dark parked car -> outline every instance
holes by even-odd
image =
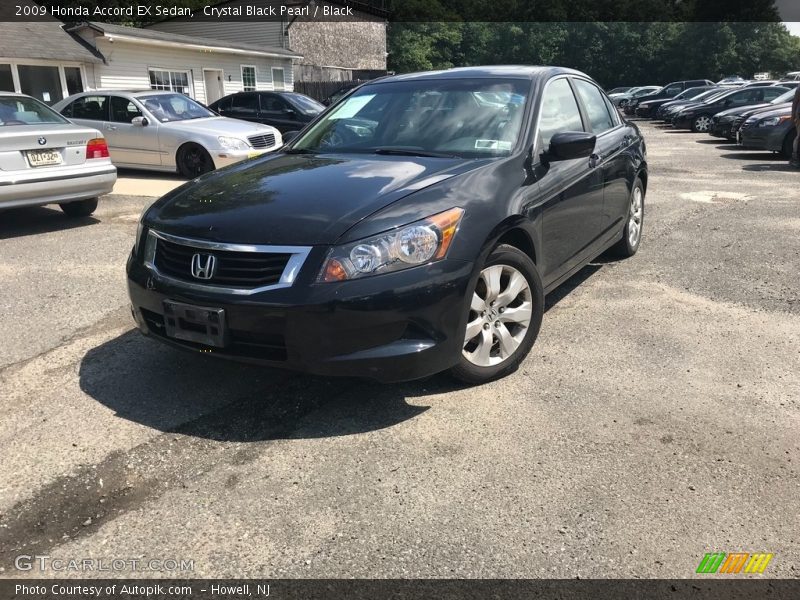
[[[714,97],[710,100],[697,105],[691,105],[684,108],[676,114],[672,121],[674,127],[680,129],[690,129],[694,132],[707,132],[711,129],[714,115],[726,109],[752,105],[770,101],[787,91],[785,87],[769,86],[771,87],[735,88],[728,92]]]
[[[759,111],[746,119],[738,133],[738,141],[741,146],[749,148],[767,150],[782,153],[786,158],[790,158],[795,137],[797,134],[795,126],[791,118],[791,103],[785,103],[771,110]]]
[[[699,96],[705,92],[713,88],[715,86],[701,86],[688,88],[673,98],[662,97],[657,99],[646,100],[647,97],[643,97],[636,108],[636,115],[642,117],[655,117],[659,108],[663,105],[669,102],[683,100],[691,100]]]
[[[791,103],[795,92],[792,90],[788,90],[770,102],[741,107],[726,110],[716,114],[712,120],[712,127],[710,131],[711,136],[722,137],[735,141],[737,131],[746,118],[755,113],[761,110],[769,110],[775,108],[784,103]]]
[[[703,92],[693,98],[677,99],[670,100],[657,109],[656,114],[656,118],[667,122],[671,122],[672,116],[685,107],[692,105],[697,105],[714,97],[728,92],[730,88],[723,88],[715,86]]]
[[[325,107],[321,104],[305,95],[293,92],[276,92],[257,91],[253,92],[241,92],[224,97],[211,104],[210,108],[222,116],[271,125],[276,128],[282,133],[301,129],[323,111]]]
[[[670,83],[658,90],[649,94],[637,98],[633,98],[627,102],[624,108],[625,113],[631,115],[636,114],[637,108],[641,102],[653,100],[665,99],[666,100],[675,98],[681,92],[689,88],[701,86],[708,86],[715,85],[709,80],[687,80],[683,81],[678,81]]]
[[[636,126],[623,121],[597,83],[578,71],[554,67],[474,67],[390,77],[365,85],[338,104],[275,155],[206,175],[164,196],[144,213],[127,267],[129,292],[136,322],[142,332],[164,342],[206,354],[329,375],[365,376],[388,382],[418,378],[449,369],[463,381],[479,383],[510,373],[526,357],[538,334],[546,295],[607,248],[624,257],[634,255],[640,244],[648,176],[644,142]],[[504,106],[479,100],[488,95],[508,99]]]

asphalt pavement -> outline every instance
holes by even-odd
[[[18,209],[0,214],[0,448],[0,576],[64,577],[64,572],[17,571],[13,558],[24,553],[70,559],[150,559],[191,561],[192,571],[116,572],[119,576],[318,577],[691,577],[705,552],[771,552],[775,555],[764,577],[800,577],[797,500],[800,495],[800,173],[772,154],[742,150],[704,135],[679,132],[644,123],[650,167],[642,248],[634,258],[619,262],[597,259],[550,296],[539,340],[517,373],[483,387],[461,387],[444,374],[419,382],[391,386],[353,379],[327,379],[229,363],[164,347],[135,332],[127,305],[123,271],[141,209],[154,199],[116,194],[103,199],[94,217],[70,222],[55,208]]]

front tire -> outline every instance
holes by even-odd
[[[710,116],[705,115],[701,115],[693,119],[692,124],[692,131],[696,133],[705,133],[709,132],[712,126],[712,120]]]
[[[190,143],[181,147],[178,151],[176,158],[177,167],[181,175],[188,179],[192,179],[210,171],[214,170],[215,166],[209,153],[201,145]]]
[[[86,217],[92,214],[96,210],[98,203],[98,199],[96,198],[89,199],[59,204],[60,208],[67,216],[75,218]]]
[[[542,282],[534,263],[526,254],[513,246],[500,245],[489,255],[482,269],[473,292],[465,329],[463,347],[458,363],[451,372],[455,378],[470,384],[481,384],[503,377],[517,369],[532,347],[538,335],[544,310],[544,292]]]

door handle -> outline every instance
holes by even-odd
[[[603,157],[602,156],[595,153],[594,153],[590,155],[589,160],[589,164],[591,168],[595,168],[595,167],[602,162]]]
[[[117,130],[117,126],[110,125],[106,125],[105,128],[105,129],[110,130]]]

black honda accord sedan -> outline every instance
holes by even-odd
[[[623,257],[635,254],[641,241],[647,174],[645,143],[635,125],[625,122],[596,83],[580,72],[563,68],[502,66],[466,68],[388,77],[362,86],[327,110],[279,152],[203,175],[161,198],[143,214],[127,270],[133,314],[140,331],[163,342],[217,356],[328,375],[366,376],[383,381],[411,380],[450,369],[456,377],[474,384],[512,372],[532,348],[542,321],[545,295],[608,248]]]

